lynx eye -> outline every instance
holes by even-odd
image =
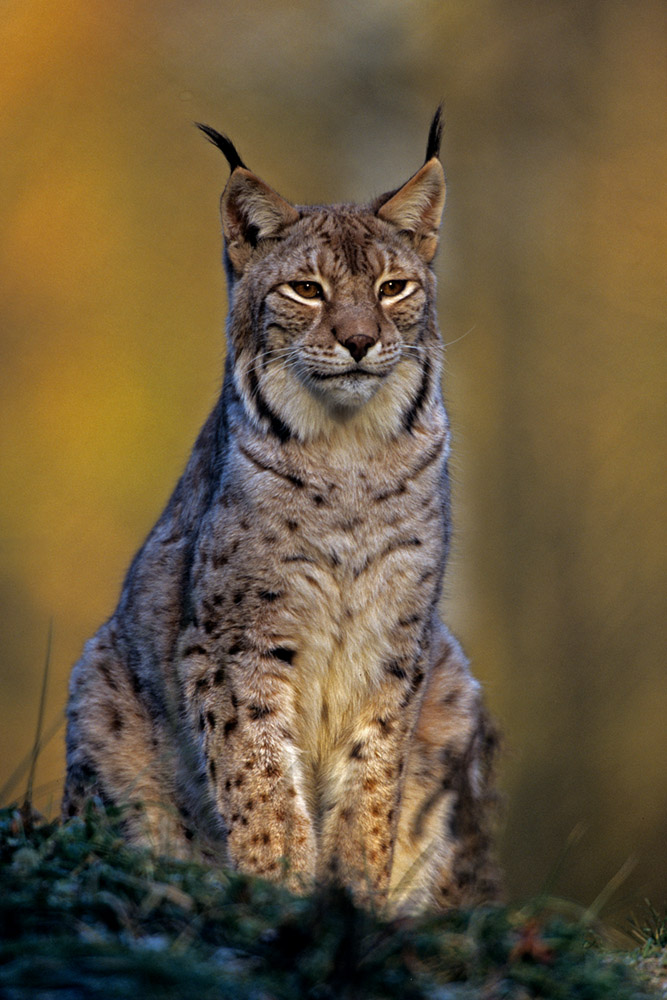
[[[383,282],[380,286],[379,291],[379,298],[390,298],[395,297],[405,290],[407,284],[407,280],[399,279],[394,279]]]
[[[322,299],[324,296],[322,287],[318,283],[309,281],[294,281],[288,283],[290,288],[298,294],[301,298],[308,299]]]

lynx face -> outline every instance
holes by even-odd
[[[387,440],[397,433],[414,400],[426,395],[425,369],[439,365],[440,340],[435,317],[435,286],[430,264],[437,248],[437,235],[445,198],[444,174],[438,157],[434,154],[404,186],[366,206],[338,205],[323,207],[292,206],[237,160],[221,202],[227,272],[233,301],[228,327],[236,387],[248,413],[263,427],[267,420],[283,440],[292,435],[303,441],[331,434],[331,425],[354,418],[362,409],[366,423]],[[224,149],[226,140],[214,133],[214,141]]]
[[[320,213],[308,218],[307,229],[319,237],[313,248],[303,247],[300,233],[293,233],[294,251],[288,244],[277,251],[270,284],[263,300],[264,347],[262,361],[268,370],[285,365],[309,392],[332,411],[358,408],[371,399],[403,359],[413,365],[419,353],[417,343],[424,318],[428,277],[422,261],[406,247],[396,247],[396,238],[381,222],[349,212],[347,218]],[[344,247],[354,247],[354,254],[344,252]]]

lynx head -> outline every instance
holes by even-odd
[[[228,332],[236,384],[250,412],[265,427],[268,412],[286,436],[310,437],[325,430],[328,423],[353,420],[362,410],[391,435],[412,410],[416,399],[436,392],[440,342],[435,315],[434,277],[430,266],[437,249],[438,232],[445,200],[445,181],[439,153],[442,128],[439,108],[430,127],[425,163],[405,184],[365,205],[292,206],[246,167],[231,141],[208,126],[199,126],[227,158],[232,172],[220,202],[231,305]]]

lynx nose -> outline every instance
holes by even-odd
[[[347,348],[355,361],[358,362],[363,358],[369,349],[377,341],[373,338],[364,334],[357,334],[350,337],[343,342],[343,346]]]

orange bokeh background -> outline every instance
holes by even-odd
[[[449,347],[446,386],[455,432],[455,550],[447,580],[444,612],[461,636],[505,731],[503,856],[510,896],[539,892],[577,824],[589,831],[568,853],[552,890],[588,904],[631,855],[638,863],[610,906],[622,915],[647,894],[659,905],[667,895],[667,754],[664,583],[665,435],[664,350],[666,209],[664,11],[654,0],[533,3],[526,0],[455,2],[371,0],[358,8],[342,0],[319,7],[305,0],[157,2],[9,0],[0,22],[0,210],[1,608],[0,786],[32,747],[49,626],[54,621],[46,724],[62,714],[68,673],[85,640],[113,609],[125,569],[176,481],[221,382],[225,304],[217,206],[227,167],[191,124],[200,119],[232,135],[247,163],[285,196],[296,201],[364,200],[401,182],[420,165],[431,112],[444,96],[447,125],[443,153],[450,188],[438,270],[442,327]],[[39,757],[36,805],[57,810],[64,765],[62,728]],[[25,776],[5,796],[22,795]]]

